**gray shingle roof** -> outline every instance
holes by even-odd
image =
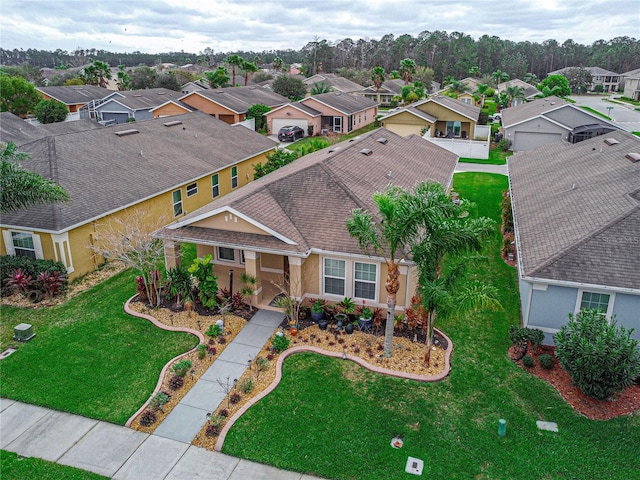
[[[640,290],[640,162],[633,163],[625,157],[629,152],[640,152],[640,138],[621,131],[614,132],[575,144],[559,143],[550,144],[531,151],[515,153],[508,161],[513,205],[517,232],[517,245],[523,276]],[[620,143],[609,145],[604,141],[611,137]]]
[[[88,103],[92,100],[99,100],[113,93],[113,90],[91,85],[84,85],[82,86],[67,86],[45,87],[36,87],[37,90],[67,105],[80,104]]]
[[[506,89],[511,86],[518,86],[524,88],[524,98],[528,99],[533,97],[541,93],[536,87],[522,80],[518,79],[514,79],[498,84],[498,90],[501,91],[507,90]]]
[[[94,121],[81,119],[77,121],[59,122],[41,125],[26,122],[19,117],[9,112],[0,112],[0,142],[7,144],[10,141],[18,145],[51,135],[68,133],[85,130],[98,129],[102,126]]]
[[[303,99],[299,102],[305,104],[311,99],[318,101],[347,115],[359,112],[367,109],[376,106],[376,102],[365,97],[358,95],[346,94],[335,92],[328,92]]]
[[[363,86],[352,81],[344,77],[339,76],[332,73],[328,73],[324,74],[317,74],[303,80],[303,81],[308,87],[309,92],[313,87],[314,85],[323,82],[327,85],[331,86],[336,92],[349,93],[358,92],[362,90]]]
[[[175,101],[177,103],[180,98],[184,97],[183,93],[163,88],[154,88],[152,89],[146,89],[126,91],[117,92],[124,96],[122,97],[116,96],[112,99],[134,110],[155,108],[171,100]]]
[[[256,86],[232,87],[212,90],[212,89],[195,92],[190,95],[197,94],[209,99],[237,113],[246,113],[249,108],[257,104],[263,104],[272,108],[278,106],[288,103],[289,99],[270,90]]]
[[[307,155],[284,167],[227,195],[188,215],[181,221],[158,232],[159,236],[185,240],[198,235],[198,240],[218,244],[231,244],[253,249],[303,254],[312,249],[357,254],[361,253],[357,243],[349,236],[345,226],[346,219],[353,208],[364,208],[373,212],[377,211],[372,199],[373,193],[384,189],[389,182],[407,188],[422,180],[433,180],[449,187],[458,156],[414,135],[404,138],[384,129],[378,129],[365,136]],[[225,208],[233,209],[294,242],[294,245],[270,236],[197,228],[197,219]],[[372,153],[368,156],[360,152],[364,149],[370,149]],[[386,144],[377,141],[382,137],[388,139]],[[182,226],[192,222],[193,226]]]
[[[508,127],[536,117],[553,110],[572,104],[556,96],[550,96],[538,99],[513,107],[507,108],[502,111],[502,122],[504,127]]]
[[[553,71],[548,73],[548,75],[562,75],[572,69],[577,68],[583,68],[593,75],[608,76],[618,76],[619,74],[615,72],[607,70],[597,66],[593,67],[579,67],[573,66],[575,67],[567,67]]]
[[[429,102],[433,102],[469,118],[474,121],[478,120],[481,110],[480,108],[465,103],[456,99],[443,95],[435,94],[413,105],[418,108],[419,106]]]
[[[56,181],[67,190],[73,200],[69,203],[30,208],[2,215],[2,225],[21,226],[40,230],[61,231],[153,196],[274,148],[275,142],[242,126],[232,127],[201,112],[191,112],[176,117],[155,119],[42,138],[21,145],[20,150],[31,154],[32,158],[24,166]],[[118,137],[115,132],[136,129],[139,133]],[[164,126],[174,122],[183,122],[173,126]]]

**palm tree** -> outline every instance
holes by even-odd
[[[532,85],[537,85],[538,81],[539,82],[538,78],[535,74],[531,73],[527,73],[526,75],[525,73],[523,80],[527,83],[531,84]]]
[[[492,79],[496,82],[496,88],[500,83],[508,81],[510,77],[507,73],[502,71],[498,69],[491,74]]]
[[[311,96],[312,95],[317,95],[331,92],[334,89],[323,81],[321,82],[314,83],[310,91]]]
[[[242,66],[243,71],[244,69],[244,85],[246,86],[248,85],[249,73],[254,73],[258,71],[259,69],[255,63],[246,61],[243,61]]]
[[[379,66],[377,66],[372,69],[371,76],[371,80],[376,90],[377,96],[377,103],[380,104],[381,102],[380,93],[380,89],[382,85],[385,80],[385,72],[383,68]]]
[[[486,94],[489,89],[489,88],[488,84],[478,84],[477,87],[476,91],[473,93],[480,96],[481,100],[481,108],[483,108]]]
[[[459,94],[464,93],[470,90],[470,88],[465,82],[456,80],[454,79],[449,83],[448,88],[448,92],[451,93],[456,99]]]
[[[509,85],[506,90],[506,94],[508,95],[509,99],[508,106],[512,106],[514,99],[523,99],[525,96],[525,92],[524,87],[516,85]]]
[[[108,64],[97,60],[90,65],[84,68],[82,75],[81,75],[86,84],[91,85],[96,85],[105,88],[108,86],[108,80],[112,78],[111,72]]]
[[[392,70],[389,75],[390,78],[393,79],[400,79],[402,78],[398,70]]]
[[[405,82],[405,84],[411,83],[416,72],[416,64],[414,60],[408,58],[404,58],[400,63],[400,68],[399,70],[402,78]]]
[[[122,91],[130,89],[131,79],[130,81],[130,76],[125,70],[125,65],[118,65],[117,82],[117,86],[118,90]]]
[[[477,78],[480,74],[480,71],[478,66],[473,66],[469,68],[468,72],[473,78]]]
[[[283,66],[283,60],[278,56],[276,56],[273,60],[272,65],[274,70],[276,70],[276,72],[280,72]]]
[[[225,60],[225,62],[232,66],[232,86],[236,86],[235,80],[236,74],[236,67],[242,67],[243,63],[245,62],[243,58],[236,54],[233,54],[228,56]]]
[[[29,159],[29,154],[19,151],[13,142],[9,142],[4,146],[0,146],[0,212],[5,213],[40,204],[64,202],[70,199],[67,192],[59,185],[21,167],[17,162]]]
[[[204,74],[207,79],[209,83],[210,88],[223,88],[228,86],[230,77],[229,76],[226,69],[221,66],[214,71],[205,71]]]

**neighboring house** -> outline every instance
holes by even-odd
[[[602,85],[605,92],[617,92],[620,85],[621,77],[618,73],[606,70],[600,67],[567,67],[548,73],[548,75],[565,75],[570,70],[576,68],[583,68],[591,74],[592,78],[589,88],[590,91],[594,91],[597,85]]]
[[[91,102],[103,99],[114,92],[105,88],[89,85],[82,85],[80,86],[66,86],[44,87],[36,87],[36,90],[43,96],[45,100],[54,99],[65,104],[70,115],[69,118],[75,120],[79,119],[78,113],[82,107]]]
[[[435,95],[426,99],[389,113],[380,119],[381,125],[390,130],[400,135],[405,136],[413,134],[421,135],[423,131],[427,131],[430,137],[473,138],[481,109],[444,95]]]
[[[204,79],[200,79],[192,82],[187,82],[186,84],[182,85],[181,90],[182,94],[185,95],[198,91],[207,90],[210,88],[209,85],[208,80]]]
[[[511,148],[514,152],[533,149],[545,144],[563,141],[573,143],[618,129],[616,125],[564,100],[554,96],[550,96],[532,101],[515,107],[506,108],[502,112],[502,123],[504,131],[504,137],[512,141]]]
[[[124,125],[115,125],[60,135],[43,136],[32,141],[21,142],[19,150],[31,155],[31,159],[23,163],[25,167],[59,183],[70,194],[71,202],[37,206],[2,215],[0,222],[3,237],[0,253],[50,259],[63,262],[74,279],[92,271],[103,262],[103,258],[94,254],[88,247],[98,241],[103,230],[114,219],[125,219],[127,214],[141,215],[154,220],[179,218],[248,183],[253,179],[253,165],[266,162],[266,154],[273,151],[276,145],[272,140],[242,127],[230,126],[200,112],[191,112],[172,119],[155,119]],[[2,142],[11,140],[7,132]]]
[[[310,92],[316,84],[324,83],[326,85],[331,87],[331,92],[348,93],[356,93],[362,91],[363,86],[345,78],[332,73],[325,73],[321,74],[317,74],[302,80],[307,86],[307,91]]]
[[[402,87],[406,86],[403,79],[391,79],[383,82],[380,89],[380,106],[392,106],[393,96],[400,96],[402,92]],[[378,101],[378,95],[376,91],[376,87],[372,85],[361,90],[358,94],[364,96],[369,99],[376,102]]]
[[[609,319],[615,315],[619,324],[635,330],[634,337],[640,340],[640,176],[640,138],[623,131],[616,131],[577,144],[553,143],[528,152],[516,153],[508,161],[514,222],[523,326],[544,330],[548,344],[553,336],[568,320],[568,313],[576,313],[583,308],[601,309]]]
[[[373,194],[391,184],[410,189],[418,181],[436,181],[449,188],[452,182],[457,156],[416,136],[404,138],[381,128],[362,136],[307,155],[198,210],[155,233],[164,240],[167,266],[172,267],[179,257],[180,242],[196,243],[198,257],[212,253],[220,287],[227,287],[230,270],[237,279],[244,272],[256,278],[257,286],[252,299],[253,305],[266,306],[281,292],[274,284],[283,284],[285,278],[289,280],[288,293],[296,298],[319,297],[331,301],[340,301],[347,297],[353,298],[357,303],[384,308],[387,302],[385,287],[387,268],[383,258],[364,255],[346,228],[346,219],[354,208],[362,208],[374,213],[378,211],[373,200]],[[400,269],[400,289],[396,297],[399,310],[407,306],[415,290],[416,266],[404,261]]]
[[[632,99],[636,101],[640,101],[640,68],[632,71],[626,72],[620,75],[624,78],[624,87],[623,96]]]
[[[502,92],[506,92],[509,87],[513,86],[520,87],[524,90],[524,94],[523,98],[514,98],[512,101],[511,107],[514,107],[535,99],[536,96],[542,93],[534,86],[522,80],[518,79],[513,79],[499,84],[497,91]]]
[[[120,124],[132,121],[139,121],[186,113],[193,110],[188,106],[183,104],[178,100],[184,95],[178,92],[164,88],[154,88],[146,89],[114,92],[100,101],[94,102],[80,113],[84,116],[89,116],[101,122],[110,123],[114,122]]]
[[[346,133],[362,128],[375,122],[378,111],[377,103],[363,96],[331,92],[323,94],[314,95],[297,102],[281,106],[265,114],[269,133],[277,133],[282,126],[295,125],[300,126],[306,133],[311,126],[314,134],[325,134],[329,132]]]
[[[192,108],[213,116],[229,124],[239,123],[245,120],[247,111],[256,104],[264,104],[272,109],[288,103],[289,99],[270,90],[257,86],[240,86],[218,89],[209,89],[190,93],[180,98],[181,102]]]
[[[76,132],[86,130],[99,129],[103,127],[95,121],[82,119],[77,121],[69,122],[58,122],[47,124],[33,123],[26,121],[19,117],[9,112],[0,112],[0,142],[5,144],[10,141],[18,146],[35,140],[49,136]]]

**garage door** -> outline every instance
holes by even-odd
[[[516,132],[512,148],[515,151],[524,151],[533,149],[540,146],[561,141],[561,134],[559,133],[524,132]]]
[[[126,123],[129,117],[128,113],[112,112],[103,112],[102,115],[103,120],[115,120],[116,124],[121,124]]]
[[[273,119],[272,124],[272,134],[277,134],[280,129],[285,126],[298,126],[302,128],[306,137],[307,133],[308,121],[304,119],[286,118],[288,119]]]

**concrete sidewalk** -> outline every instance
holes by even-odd
[[[455,169],[455,173],[468,172],[475,172],[508,175],[508,169],[507,165],[502,165],[482,164],[472,163],[458,162]]]

